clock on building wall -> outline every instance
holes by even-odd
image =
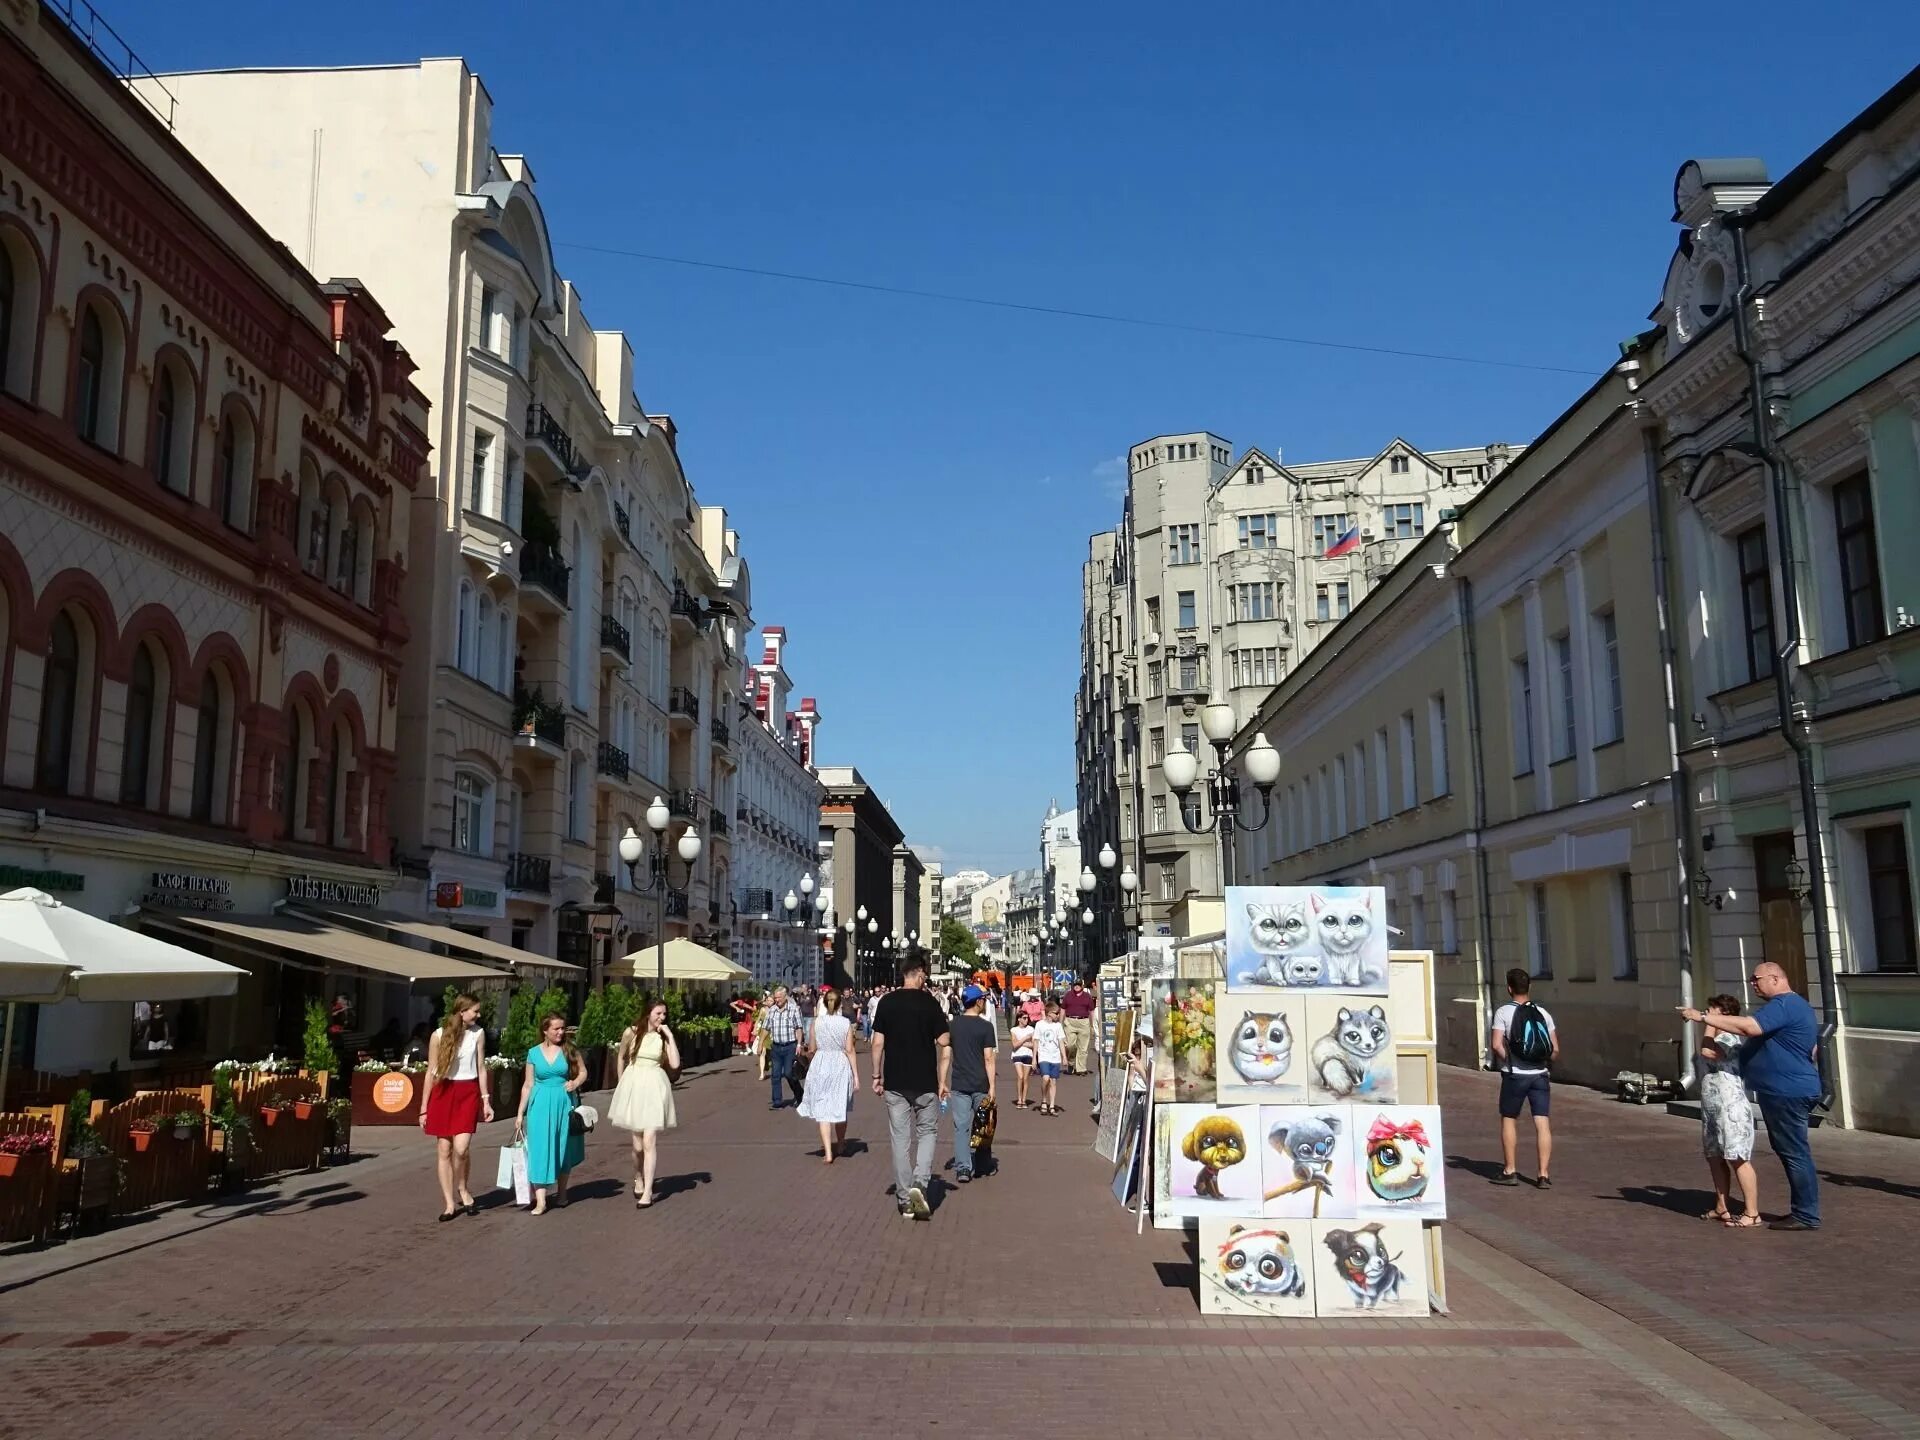
[[[364,438],[368,433],[370,421],[372,386],[369,372],[364,362],[356,358],[353,362],[347,379],[345,398],[345,417],[357,434]]]
[[[1669,315],[1673,336],[1683,344],[1690,343],[1722,314],[1732,302],[1736,283],[1736,265],[1732,232],[1713,219],[1694,228],[1683,243],[1683,255],[1672,291]]]

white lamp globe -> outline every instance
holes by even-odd
[[[1084,867],[1078,881],[1078,887],[1083,894],[1091,894],[1097,887],[1097,879],[1091,867]]]
[[[1224,744],[1231,739],[1236,727],[1232,706],[1215,696],[1201,709],[1201,727],[1208,740],[1216,744]]]
[[[679,838],[676,848],[681,858],[690,866],[695,862],[701,852],[702,844],[696,830],[691,825]]]
[[[785,909],[790,915],[797,910],[800,903],[798,896],[790,889],[786,894],[782,902]]]
[[[1095,918],[1094,913],[1090,907],[1082,911],[1081,920],[1084,925],[1092,925]]]
[[[860,921],[865,922],[868,918],[868,912],[865,906],[861,905],[858,909],[855,917]]]
[[[1257,733],[1252,744],[1244,754],[1245,767],[1248,775],[1255,785],[1264,789],[1270,787],[1276,782],[1281,769],[1281,759],[1278,751],[1268,741],[1263,733]]]
[[[646,811],[646,821],[652,831],[657,834],[664,833],[671,821],[671,812],[663,798],[656,795]]]
[[[1175,791],[1183,794],[1191,789],[1197,777],[1198,767],[1196,758],[1185,749],[1177,746],[1165,754],[1162,764],[1163,774],[1169,784]]]
[[[637,865],[644,853],[644,843],[633,827],[629,825],[618,843],[618,851],[622,862],[630,867]]]
[[[799,888],[802,895],[810,895],[816,886],[812,874],[803,874],[799,882]]]
[[[1122,869],[1119,881],[1122,891],[1129,894],[1138,889],[1138,878],[1130,865]]]
[[[1110,870],[1114,867],[1117,857],[1110,843],[1105,843],[1102,847],[1097,858],[1100,866],[1103,870]]]

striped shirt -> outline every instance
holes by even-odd
[[[798,1043],[801,1025],[801,1015],[799,1009],[790,999],[784,1006],[769,1006],[763,1013],[762,1024],[771,1044],[787,1044]]]

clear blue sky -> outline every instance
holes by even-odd
[[[1920,4],[1301,5],[624,3],[407,5],[342,0],[325,11],[224,0],[99,3],[152,68],[331,65],[463,55],[495,97],[496,144],[530,156],[564,270],[583,290],[592,322],[632,338],[643,403],[674,415],[697,493],[730,510],[754,569],[757,620],[788,627],[792,674],[824,711],[823,760],[860,765],[916,842],[996,871],[1035,864],[1039,820],[1051,795],[1071,804],[1080,568],[1089,533],[1118,519],[1111,462],[1147,434],[1204,428],[1302,460],[1372,453],[1397,432],[1426,447],[1528,440],[1586,385],[1580,376],[1397,359],[983,309],[616,258],[569,243],[1265,332],[1600,370],[1653,307],[1673,243],[1671,179],[1689,156],[1759,154],[1779,177],[1920,58]]]

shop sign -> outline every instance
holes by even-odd
[[[78,892],[84,889],[84,876],[74,873],[49,870],[39,870],[0,865],[0,891],[22,888],[32,888],[47,892]]]
[[[376,884],[356,882],[336,881],[308,875],[295,875],[288,878],[288,899],[306,902],[366,908],[378,908],[382,897],[380,888]]]
[[[150,885],[139,902],[146,906],[179,910],[228,911],[234,908],[230,882],[224,878],[179,872],[154,871],[150,876]]]
[[[463,882],[439,882],[435,888],[435,902],[437,907],[443,909],[457,909],[468,908],[490,910],[497,910],[500,904],[500,892],[467,885]]]
[[[376,1079],[372,1087],[372,1098],[376,1107],[384,1113],[395,1114],[402,1112],[413,1102],[415,1091],[414,1082],[410,1076],[401,1071],[390,1071]]]

